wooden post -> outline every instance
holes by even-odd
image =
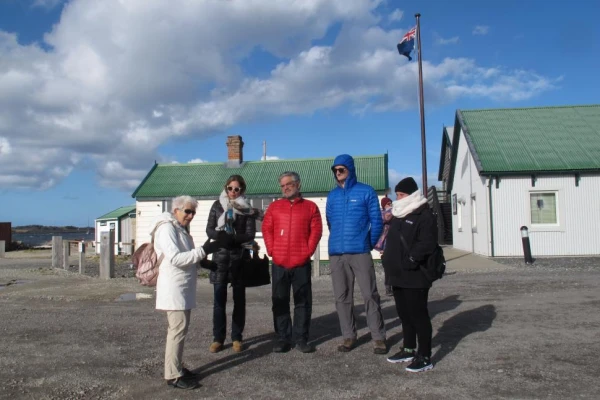
[[[114,241],[114,230],[109,230],[111,231],[101,233],[101,237],[100,244],[101,247],[100,252],[100,269],[99,274],[101,279],[110,279],[114,277],[114,256],[115,252]]]
[[[319,277],[320,275],[320,241],[317,246],[314,254],[313,267],[313,277]]]
[[[84,270],[85,252],[85,242],[83,239],[79,244],[79,273],[82,274],[83,274]]]
[[[61,264],[62,266],[62,237],[60,236],[53,236],[52,239],[52,268],[58,268]]]
[[[70,242],[67,240],[63,242],[63,256],[62,261],[63,269],[67,270],[69,266],[69,264]]]
[[[5,256],[5,242],[6,241],[2,240],[0,242],[0,258],[4,258]]]

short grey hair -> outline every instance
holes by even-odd
[[[198,201],[192,197],[188,195],[181,195],[183,196],[179,196],[172,199],[172,210],[170,211],[174,212],[177,209],[183,210],[186,204],[190,204],[194,209],[196,209],[198,205]]]
[[[298,173],[293,171],[287,171],[280,174],[280,175],[278,179],[279,183],[284,177],[291,177],[293,181],[300,183],[300,177]]]

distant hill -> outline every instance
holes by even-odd
[[[53,226],[31,225],[27,225],[23,226],[18,226],[12,227],[12,233],[33,233],[56,232],[72,233],[81,232],[86,232],[89,230],[94,230],[94,227],[86,227],[64,226]]]

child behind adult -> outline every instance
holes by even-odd
[[[381,213],[384,226],[383,230],[374,248],[379,251],[382,256],[384,252],[387,234],[389,230],[389,225],[393,217],[392,212],[392,200],[387,197],[382,198],[380,203],[382,208]],[[387,276],[385,279],[385,294],[388,296],[393,296],[392,288],[388,281]]]

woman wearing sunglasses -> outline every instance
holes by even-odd
[[[231,283],[234,305],[233,310],[231,332],[232,347],[235,352],[241,352],[243,348],[242,335],[245,323],[245,287],[241,276],[242,258],[244,250],[243,244],[253,241],[255,237],[257,210],[252,208],[245,199],[246,183],[241,175],[232,175],[226,181],[224,189],[219,198],[212,206],[208,218],[206,230],[209,239],[217,239],[224,231],[233,238],[233,244],[229,249],[222,248],[213,254],[213,262],[217,264],[217,269],[210,272],[210,281],[214,286],[213,331],[213,342],[208,350],[212,353],[216,353],[222,350],[226,335],[227,324],[226,319],[227,285]]]

